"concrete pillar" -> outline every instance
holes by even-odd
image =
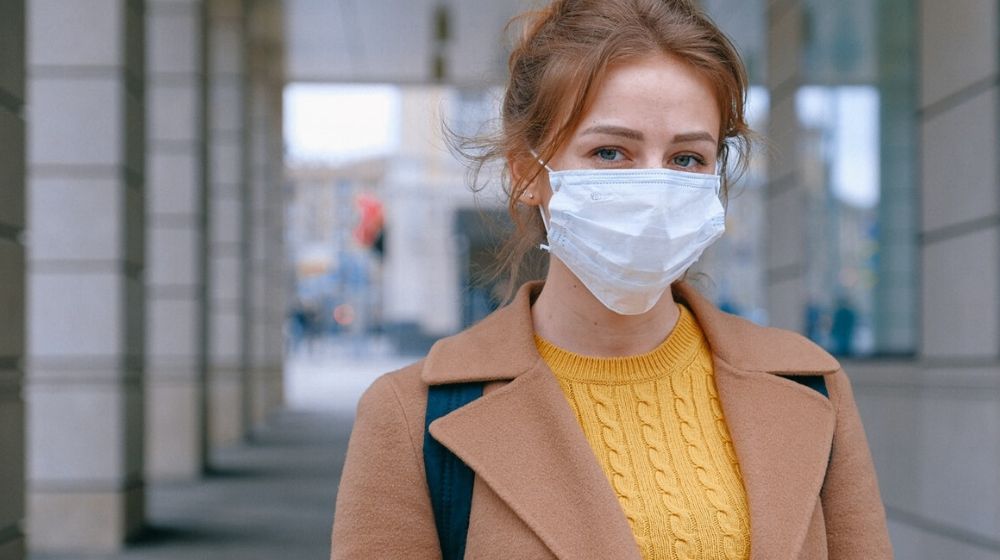
[[[919,155],[921,184],[920,252],[923,271],[921,338],[922,355],[927,359],[996,360],[1000,354],[1000,249],[1000,156],[996,148],[1000,142],[1000,90],[997,83],[1000,72],[1000,26],[997,1],[959,0],[946,5],[930,0],[921,1],[920,102],[921,151]]]
[[[766,224],[765,241],[766,252],[764,281],[770,325],[804,332],[804,311],[807,297],[806,224],[808,197],[798,145],[802,141],[796,109],[796,94],[802,82],[803,0],[770,0],[767,8],[768,28],[768,69],[767,84],[770,96],[770,118],[767,134],[769,145],[768,180],[764,187]]]
[[[28,405],[28,544],[38,551],[96,552],[116,549],[142,524],[144,508],[143,449],[144,413],[143,378],[145,336],[144,300],[145,108],[145,3],[140,0],[106,0],[96,4],[68,0],[42,0],[28,5],[28,136],[29,232],[27,401]]]
[[[283,368],[282,329],[281,286],[274,283],[282,281],[281,227],[280,214],[274,208],[283,209],[281,175],[282,165],[280,148],[281,128],[280,112],[281,102],[281,84],[271,82],[266,75],[257,77],[253,83],[252,154],[253,165],[251,181],[253,210],[251,273],[254,288],[251,309],[252,348],[251,365],[253,384],[253,425],[259,425],[281,402],[281,381]],[[265,51],[254,57],[261,64],[274,58]]]
[[[252,93],[251,110],[251,198],[253,206],[251,261],[251,276],[253,280],[253,296],[251,301],[252,357],[253,401],[252,408],[254,425],[263,422],[271,412],[281,404],[283,397],[283,368],[284,266],[282,217],[284,212],[282,131],[283,53],[273,34],[280,33],[281,20],[274,18],[271,11],[259,10],[254,13],[253,27],[258,35],[254,40],[251,70]],[[279,31],[267,30],[278,26]]]
[[[146,365],[146,470],[149,480],[193,479],[201,474],[205,465],[205,433],[206,363],[204,353],[207,272],[202,265],[202,256],[207,248],[205,183],[205,137],[203,132],[205,115],[203,60],[204,4],[197,0],[152,0],[148,6],[147,20],[149,28],[148,75],[149,108],[148,149],[150,195],[147,211],[147,300],[148,304],[147,327],[149,342]]]
[[[210,272],[209,433],[212,446],[227,445],[239,441],[249,432],[247,365],[249,315],[247,309],[249,282],[247,271],[249,237],[248,226],[247,147],[246,112],[247,85],[244,3],[240,0],[210,0],[209,21],[210,64],[209,68],[210,160],[209,244]]]
[[[20,560],[24,554],[24,538],[21,525],[24,514],[24,467],[25,429],[22,390],[24,345],[25,249],[21,238],[25,225],[25,123],[23,115],[25,96],[25,0],[16,0],[0,4],[0,146],[4,146],[0,153],[0,309],[5,310],[0,316],[0,450],[0,496],[5,497],[0,503],[0,560]]]
[[[268,168],[269,185],[267,203],[265,209],[266,220],[265,251],[267,256],[264,272],[266,286],[265,291],[265,353],[267,360],[265,367],[268,373],[265,410],[271,412],[283,406],[285,401],[284,395],[285,323],[287,317],[289,280],[285,239],[285,215],[287,206],[284,158],[283,116],[283,97],[284,77],[280,87],[276,86],[271,90],[267,147],[270,164]]]

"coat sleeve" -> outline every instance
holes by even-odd
[[[861,558],[872,560],[893,559],[893,553],[887,530],[884,507],[881,500],[873,463],[867,441],[848,378],[842,370],[829,377],[830,391],[837,413],[830,463],[821,495],[826,528],[830,560],[851,560]]]
[[[382,376],[366,391],[360,400],[337,496],[333,523],[331,560],[405,558],[409,560],[440,560],[441,556],[423,466],[422,442],[415,441],[415,434],[423,431],[413,429],[413,422],[423,419],[408,417],[391,376]]]

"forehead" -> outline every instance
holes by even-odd
[[[715,91],[710,81],[701,73],[675,55],[658,54],[621,63],[610,67],[596,89],[576,128],[576,133],[594,124],[611,122],[651,134],[659,131],[662,135],[704,130],[716,135],[720,129],[721,115]]]

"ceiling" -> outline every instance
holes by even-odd
[[[504,82],[506,43],[503,27],[517,13],[544,2],[539,0],[284,0],[285,41],[287,58],[286,74],[289,81],[387,83],[430,83],[435,81],[435,52],[440,49],[446,62],[445,82],[462,86],[477,86],[497,84]],[[746,53],[748,59],[758,59],[764,30],[764,0],[703,0],[706,7]],[[443,4],[449,13],[449,38],[442,48],[437,46],[435,35],[435,12]],[[753,67],[763,61],[748,60]]]
[[[444,4],[449,14],[449,39],[441,50],[445,60],[447,82],[460,85],[484,85],[502,81],[505,69],[503,27],[512,16],[531,5],[530,0],[453,0],[449,3],[438,0],[285,0],[287,71],[289,81],[427,83],[435,81],[435,16],[437,6]]]

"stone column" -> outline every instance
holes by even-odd
[[[25,122],[23,118],[25,95],[25,0],[16,0],[0,4],[0,146],[4,146],[0,153],[0,309],[5,310],[0,316],[0,450],[0,496],[5,497],[0,503],[0,560],[20,560],[25,552],[21,524],[24,514],[24,429],[24,405],[21,392],[24,348],[25,249],[22,242],[22,233],[25,227]]]
[[[998,79],[1000,72],[1000,19],[997,1],[959,0],[946,4],[923,0],[920,9],[920,121],[922,146],[919,156],[921,184],[920,254],[923,267],[921,341],[922,356],[930,360],[996,360],[1000,355],[1000,211],[1000,98]]]
[[[283,254],[281,217],[283,213],[282,184],[283,167],[281,115],[283,81],[281,52],[278,46],[261,41],[254,48],[252,71],[252,157],[251,182],[253,207],[252,258],[253,297],[251,302],[253,351],[252,357],[253,399],[253,420],[255,425],[260,424],[282,401],[284,299],[283,294]]]
[[[145,336],[144,258],[145,90],[144,78],[145,4],[142,0],[122,0],[94,3],[69,0],[45,0],[28,5],[28,136],[29,232],[27,401],[28,405],[28,543],[34,550],[81,553],[115,550],[142,524],[144,507],[143,454],[144,407],[143,378]]]
[[[149,346],[146,365],[147,379],[146,470],[150,480],[192,479],[200,475],[206,462],[203,443],[206,425],[204,401],[206,397],[203,315],[206,311],[205,290],[208,272],[202,268],[202,253],[207,250],[206,213],[203,177],[205,172],[203,121],[205,117],[203,59],[204,4],[197,0],[153,0],[148,5],[149,44],[148,63],[149,119],[148,133],[150,198],[147,210],[147,252],[149,264],[147,286]]]
[[[264,291],[265,301],[265,351],[267,372],[265,410],[270,413],[284,405],[285,324],[288,306],[288,262],[285,240],[286,185],[284,161],[283,112],[283,99],[284,77],[282,76],[280,87],[276,86],[271,90],[269,118],[270,125],[267,139],[269,164],[268,169],[269,184],[265,211],[266,219],[265,252],[267,256],[264,272],[266,287]]]
[[[802,78],[801,60],[803,13],[802,0],[770,0],[768,4],[768,67],[767,84],[770,96],[770,118],[767,133],[769,144],[768,180],[764,187],[766,224],[765,239],[766,254],[764,279],[770,325],[803,332],[806,300],[806,222],[808,197],[803,179],[799,151],[800,133],[795,100]]]
[[[246,404],[248,386],[246,360],[248,314],[246,308],[248,281],[245,272],[246,248],[249,244],[247,226],[247,176],[246,161],[247,139],[245,106],[247,95],[244,6],[242,0],[210,0],[209,24],[210,64],[209,76],[210,92],[210,226],[209,239],[210,274],[209,433],[211,443],[216,446],[235,443],[247,435],[249,410]]]

